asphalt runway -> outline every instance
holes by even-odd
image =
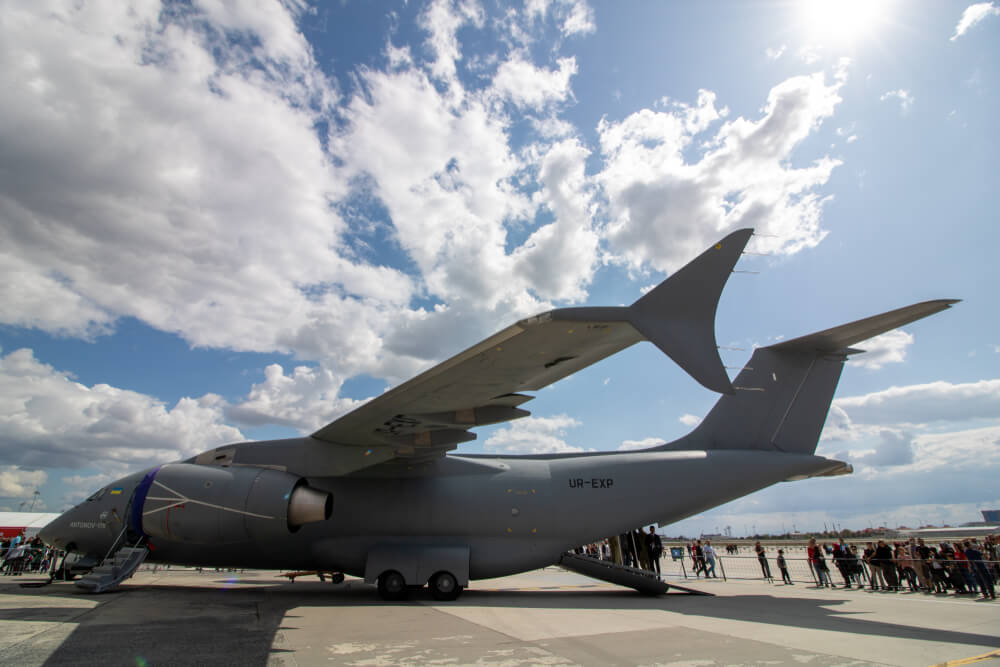
[[[456,602],[438,604],[424,590],[403,604],[379,601],[373,587],[351,578],[339,585],[304,577],[292,584],[274,572],[250,571],[243,573],[183,570],[142,571],[116,591],[96,596],[82,594],[69,582],[37,588],[20,587],[29,577],[0,577],[0,665],[336,665],[659,665],[708,667],[718,665],[1000,665],[1000,603],[955,597],[776,585],[753,581],[678,582],[717,595],[710,597],[674,593],[655,599],[553,567],[517,576],[478,582]]]

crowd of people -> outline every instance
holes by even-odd
[[[23,532],[7,540],[0,540],[0,574],[14,576],[20,575],[25,573],[48,572],[50,566],[56,557],[56,551],[46,546],[37,536],[33,538],[26,538]]]
[[[835,587],[826,558],[830,557],[843,580],[844,588],[871,586],[872,590],[900,591],[906,588],[915,592],[933,593],[980,594],[985,598],[996,599],[995,588],[1000,579],[1000,537],[987,535],[981,544],[976,538],[953,542],[942,542],[935,546],[927,545],[922,538],[911,538],[907,541],[890,544],[884,540],[866,543],[860,553],[858,547],[839,540],[832,545],[818,544],[814,538],[809,541],[807,557],[819,586]]]
[[[575,553],[587,555],[604,560],[611,561],[619,565],[655,572],[657,576],[661,575],[660,560],[663,554],[663,545],[662,540],[653,526],[649,526],[648,532],[638,529],[608,538],[601,542],[588,544],[575,549]]]
[[[821,587],[835,587],[831,570],[838,572],[845,588],[870,588],[874,590],[898,591],[907,589],[931,594],[952,592],[959,595],[981,595],[987,599],[995,599],[997,586],[1000,582],[1000,536],[988,535],[982,540],[972,539],[928,545],[920,537],[892,543],[883,540],[849,545],[844,539],[822,544],[811,538],[806,549],[806,560],[815,582]],[[664,553],[662,540],[651,525],[646,533],[638,529],[578,548],[577,552],[624,565],[660,573],[660,559]],[[685,546],[695,577],[715,578],[719,556],[709,540],[695,540]],[[756,541],[753,550],[764,580],[775,582],[767,547]],[[778,548],[774,561],[784,584],[794,586],[784,548]],[[725,547],[727,556],[739,555],[739,546],[728,543]]]

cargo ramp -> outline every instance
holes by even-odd
[[[669,588],[674,587],[689,593],[698,594],[707,594],[687,588],[669,585],[660,579],[655,572],[634,568],[595,558],[570,553],[566,553],[560,558],[559,565],[568,570],[593,578],[634,589],[643,594],[656,596],[666,594]]]

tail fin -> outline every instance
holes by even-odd
[[[844,325],[756,350],[747,365],[733,382],[735,394],[722,396],[698,427],[682,439],[656,449],[755,449],[810,454],[815,451],[844,363],[849,355],[862,351],[850,348],[854,344],[948,308],[958,300],[936,300],[916,304]]]

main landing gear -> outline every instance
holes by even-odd
[[[412,587],[407,585],[406,581],[402,574],[395,570],[388,570],[379,575],[377,584],[380,597],[388,601],[397,601],[406,599]],[[453,573],[446,571],[440,571],[432,576],[428,582],[432,597],[439,601],[452,601],[458,598],[463,589]]]

